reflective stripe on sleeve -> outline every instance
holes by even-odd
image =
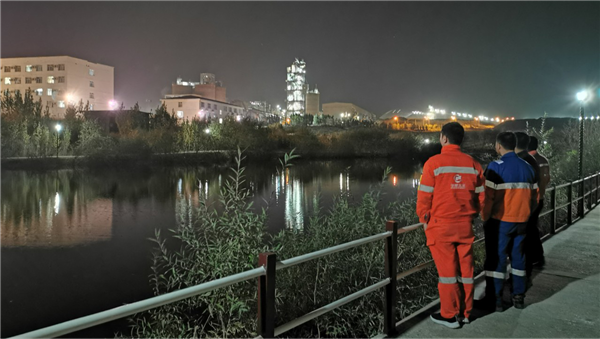
[[[484,192],[485,188],[484,186],[478,186],[477,188],[476,186],[475,193],[480,193]]]
[[[486,180],[486,186],[496,190],[517,189],[534,189],[534,185],[537,189],[537,184],[526,183],[522,182],[512,183],[507,183],[495,184],[492,182],[488,180]]]
[[[464,284],[473,284],[474,282],[474,278],[457,277],[458,282],[460,282]]]
[[[434,170],[434,175],[436,176],[443,173],[458,173],[471,174],[475,174],[475,175],[479,174],[477,170],[471,167],[446,166],[442,166],[444,167],[439,167]]]
[[[516,268],[511,268],[511,272],[513,275],[525,277],[526,275],[526,271],[522,270],[514,269]]]
[[[491,277],[499,279],[503,279],[505,278],[505,274],[501,272],[491,271],[485,271],[485,275],[489,277]]]
[[[419,186],[419,190],[424,192],[431,193],[434,191],[434,187],[421,184]]]
[[[443,284],[453,284],[457,283],[457,278],[455,277],[439,277],[439,282]]]

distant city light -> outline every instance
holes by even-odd
[[[585,91],[581,91],[576,94],[577,100],[581,101],[585,101],[588,97],[588,92],[584,90]]]

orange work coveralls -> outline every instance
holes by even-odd
[[[441,314],[445,319],[459,316],[462,310],[464,317],[469,318],[473,305],[473,265],[472,246],[474,239],[474,235],[472,227],[473,220],[481,210],[485,197],[485,181],[481,165],[470,156],[460,151],[460,146],[451,144],[443,147],[440,154],[432,157],[425,163],[419,186],[417,200],[417,212],[420,222],[427,224],[425,232],[428,245],[437,268],[439,279],[438,285],[441,307]],[[465,296],[461,296],[461,289],[458,284],[462,284]]]

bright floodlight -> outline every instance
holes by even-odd
[[[61,131],[62,127],[60,124],[56,124],[55,127],[56,131],[59,132]]]
[[[115,100],[110,100],[109,103],[109,108],[112,110],[116,109],[118,104],[117,103]]]
[[[577,93],[576,96],[579,101],[584,101],[586,100],[588,96],[588,92],[586,91],[581,91]]]
[[[74,98],[72,94],[67,94],[66,96],[67,102],[71,102],[74,101]]]
[[[208,128],[206,128],[205,131],[206,134],[209,134],[210,133],[210,129]]]

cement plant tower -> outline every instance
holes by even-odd
[[[302,60],[295,59],[294,63],[289,67],[287,67],[287,81],[286,79],[287,86],[286,93],[287,91],[286,105],[287,115],[296,114],[304,115],[306,111],[306,95],[307,91],[306,82],[306,63]]]

